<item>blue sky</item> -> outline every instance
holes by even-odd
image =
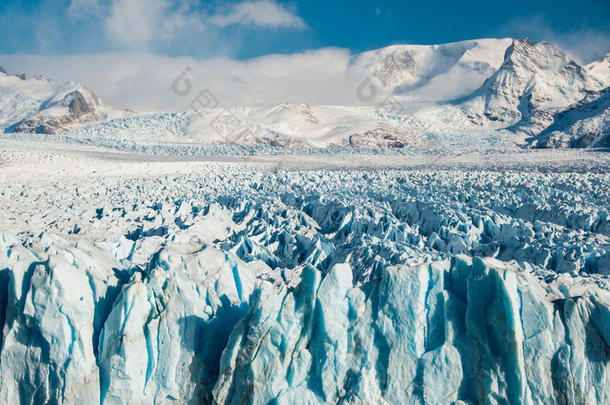
[[[548,40],[588,60],[610,49],[610,1],[606,0],[545,0],[539,1],[515,0],[508,2],[480,1],[366,1],[362,0],[344,1],[321,0],[293,1],[270,0],[222,1],[184,0],[3,0],[0,5],[0,54],[20,53],[53,55],[112,52],[116,51],[143,52],[168,56],[189,56],[201,59],[222,56],[240,59],[256,57],[273,53],[295,53],[327,47],[338,47],[357,52],[399,43],[431,44],[485,37],[529,37],[535,40]]]

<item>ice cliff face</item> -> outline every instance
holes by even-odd
[[[294,288],[265,284],[254,294],[248,315],[236,326],[221,360],[221,374],[212,394],[218,403],[388,403],[484,403],[493,399],[510,403],[603,403],[608,401],[610,338],[610,296],[607,291],[588,291],[577,297],[559,293],[560,287],[541,289],[534,280],[498,262],[457,258],[450,261],[412,267],[386,267],[381,278],[358,287],[353,287],[349,266],[337,265],[324,277],[313,269],[305,270],[300,284]]]
[[[426,265],[385,267],[380,278],[355,285],[349,264],[337,264],[325,274],[308,266],[290,282],[260,263],[246,264],[230,254],[193,242],[172,244],[153,255],[146,268],[128,272],[119,272],[99,250],[85,244],[69,246],[47,238],[44,257],[22,248],[2,234],[0,290],[5,317],[0,362],[0,399],[6,403],[269,403],[451,403],[459,400],[477,404],[493,398],[511,403],[607,403],[610,378],[610,293],[596,286],[574,287],[569,278],[561,278],[546,286],[514,266],[493,260],[471,259],[465,256]]]
[[[232,255],[200,245],[184,244],[158,252],[151,259],[146,269],[123,273],[112,267],[113,258],[103,257],[98,249],[82,244],[70,246],[48,239],[44,261],[35,254],[20,248],[3,233],[1,286],[4,320],[4,329],[0,359],[0,400],[4,403],[91,403],[160,402],[172,400],[184,403],[196,403],[207,396],[215,382],[220,356],[234,324],[244,315],[258,272],[265,270],[265,266],[247,266]]]

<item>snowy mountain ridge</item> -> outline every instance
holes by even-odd
[[[360,67],[371,77],[377,79],[377,84],[394,94],[402,96],[409,100],[437,102],[467,96],[481,86],[486,79],[502,65],[504,51],[511,43],[512,39],[480,39],[437,45],[396,45],[360,54],[353,57],[351,63],[355,67]]]
[[[27,78],[23,75],[15,76],[0,71],[0,128],[8,132],[37,133],[45,133],[50,134],[63,133],[83,126],[126,115],[127,111],[122,111],[103,104],[99,98],[89,89],[76,82],[69,82],[59,85],[50,80],[39,77]]]
[[[529,40],[481,39],[438,45],[397,45],[352,56],[349,68],[364,73],[363,82],[355,83],[354,90],[366,106],[330,106],[284,103],[274,106],[243,108],[218,108],[169,116],[165,114],[136,114],[107,107],[89,90],[75,83],[58,86],[41,79],[23,80],[0,72],[0,128],[7,132],[69,133],[76,137],[91,136],[116,139],[136,137],[160,140],[196,143],[323,147],[335,146],[370,147],[401,147],[428,148],[421,139],[433,134],[445,137],[455,133],[460,138],[470,138],[469,144],[477,143],[479,137],[498,133],[506,138],[506,143],[542,147],[584,147],[601,145],[590,136],[575,139],[581,120],[603,139],[610,131],[605,104],[599,103],[600,108],[589,110],[582,118],[578,115],[583,109],[576,108],[569,114],[561,113],[607,87],[610,73],[610,53],[600,60],[582,67],[561,50],[545,42],[535,43]],[[552,131],[564,140],[560,142],[539,141],[539,136],[546,137]],[[440,149],[452,149],[447,143]]]
[[[610,51],[597,61],[592,62],[586,66],[587,71],[594,76],[603,82],[604,86],[610,86]]]
[[[584,97],[587,91],[599,91],[604,87],[600,80],[590,75],[585,68],[580,66],[559,49],[545,42],[536,44],[528,40],[515,40],[507,49],[502,66],[469,99],[463,103],[472,118],[480,124],[497,122],[514,130],[522,130],[534,135],[550,124],[550,112],[578,101]]]
[[[534,138],[535,146],[540,147],[584,147],[588,146],[603,147],[610,147],[610,134],[607,130],[610,126],[610,86],[598,92],[590,92],[581,100],[558,112],[554,115],[552,124]]]

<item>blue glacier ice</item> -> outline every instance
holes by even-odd
[[[471,403],[606,403],[609,399],[610,294],[605,290],[594,289],[576,297],[554,294],[554,290],[541,288],[530,276],[496,260],[473,259],[463,256],[430,264],[388,267],[379,279],[353,287],[349,265],[337,265],[324,277],[311,267],[304,271],[301,283],[293,289],[266,283],[254,294],[248,316],[234,329],[221,360],[221,374],[212,394],[218,403],[296,403],[451,403],[459,400]]]
[[[2,186],[0,197],[11,232],[0,232],[0,403],[202,404],[266,403],[559,404],[601,404],[610,402],[610,230],[606,174],[469,171],[248,171],[240,167],[206,168],[203,174],[179,174],[165,177],[100,178],[90,182],[26,188],[18,184]]]

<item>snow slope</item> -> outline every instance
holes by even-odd
[[[357,69],[362,69],[370,79],[370,83],[376,86],[378,91],[401,96],[410,101],[435,102],[451,100],[468,95],[480,87],[502,64],[504,52],[511,43],[512,39],[480,39],[437,45],[396,45],[356,55],[352,59],[352,66]]]
[[[587,71],[593,76],[602,81],[605,87],[610,86],[610,51],[604,55],[604,57],[587,65],[586,66]]]
[[[591,92],[580,101],[557,113],[553,117],[553,123],[538,135],[534,140],[536,147],[585,147],[589,146],[602,147],[610,147],[610,87],[598,92]]]
[[[411,116],[388,113],[375,107],[311,106],[307,105],[281,104],[270,108],[232,109],[205,111],[194,116],[193,122],[189,128],[189,136],[195,140],[220,143],[229,142],[251,145],[312,146],[344,146],[399,147],[413,144],[418,136],[427,132],[444,132],[445,128],[432,122],[426,122]]]

